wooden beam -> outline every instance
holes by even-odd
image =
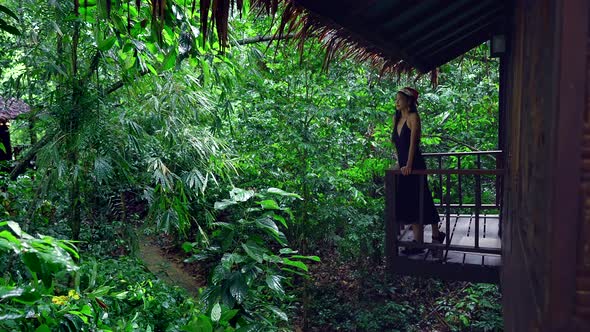
[[[492,10],[495,5],[489,1],[478,1],[476,5],[467,7],[465,11],[457,13],[447,18],[444,23],[429,30],[418,31],[412,34],[406,32],[399,35],[398,39],[404,43],[408,43],[410,50],[415,44],[419,44],[425,41],[429,42],[434,41],[443,36],[444,34],[455,30],[467,22],[471,22],[477,14]]]
[[[457,28],[451,31],[445,32],[443,36],[434,41],[430,40],[412,45],[413,49],[419,57],[425,57],[432,56],[432,54],[438,54],[441,50],[448,49],[453,49],[453,45],[461,42],[473,36],[482,30],[490,31],[489,27],[495,23],[495,16],[501,11],[497,9],[495,10],[491,10],[487,12],[477,20],[469,21],[462,24]]]
[[[444,64],[454,59],[463,54],[487,40],[490,36],[490,31],[486,30],[480,30],[477,35],[472,35],[469,39],[465,38],[461,39],[462,44],[456,46],[452,48],[446,48],[440,51],[448,51],[444,53],[442,52],[438,54],[429,54],[430,61],[426,64],[426,69],[431,70]]]
[[[410,6],[403,2],[397,6],[398,11],[392,14],[388,17],[388,21],[381,25],[378,31],[382,34],[392,36],[396,36],[402,31],[407,31],[415,28],[416,25],[421,24],[425,20],[431,21],[432,17],[444,10],[438,10],[442,7],[449,7],[445,1],[436,0],[416,1]],[[464,2],[467,0],[457,1],[458,2]]]
[[[464,175],[504,175],[504,169],[430,169],[426,170],[412,170],[411,175],[426,175],[441,174]],[[390,169],[385,172],[390,173],[398,175],[402,175],[401,170],[394,169]]]
[[[425,157],[452,156],[457,156],[478,155],[500,155],[504,152],[501,150],[493,150],[489,151],[481,151],[459,152],[454,152],[432,153],[425,153],[421,154]]]
[[[441,0],[443,7],[426,15],[421,19],[411,23],[404,29],[404,33],[408,36],[417,35],[421,32],[425,31],[429,31],[432,27],[440,25],[442,22],[446,22],[447,16],[454,14],[473,1],[470,0],[457,0],[450,3]],[[385,33],[392,34],[399,33],[400,25],[397,21],[392,20],[381,27]]]
[[[257,43],[262,42],[278,41],[281,40],[291,39],[295,37],[295,34],[286,34],[288,35],[278,36],[273,35],[271,36],[258,36],[235,41],[231,44],[238,45],[244,45]]]
[[[459,280],[475,282],[490,283],[499,283],[499,274],[500,268],[497,266],[486,266],[456,263],[449,263],[441,264],[440,262],[424,261],[420,261],[409,259],[405,257],[399,256],[392,261],[395,266],[393,273],[397,274],[427,277],[437,276],[437,278],[449,280]]]

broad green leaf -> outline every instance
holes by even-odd
[[[80,310],[80,312],[88,316],[92,316],[92,310],[90,306],[86,304],[86,305],[83,306]]]
[[[242,303],[247,295],[248,287],[242,275],[238,272],[233,275],[230,286],[230,293],[237,303]]]
[[[111,295],[114,296],[116,299],[123,300],[127,298],[128,291],[124,291]]]
[[[227,322],[233,318],[239,311],[239,309],[234,309],[230,310],[227,310],[222,312],[221,317],[219,321],[222,322]]]
[[[280,208],[276,201],[272,200],[265,200],[257,202],[257,204],[260,204],[263,209],[272,210],[279,210]]]
[[[299,195],[294,193],[290,193],[277,188],[268,188],[267,191],[269,193],[277,194],[282,196],[293,197],[302,200],[303,198]]]
[[[124,68],[127,70],[129,70],[134,67],[135,63],[136,63],[137,59],[135,56],[129,55],[124,61]]]
[[[223,280],[226,276],[226,271],[227,271],[222,264],[218,264],[214,269],[211,276],[211,281],[214,285],[217,284]]]
[[[72,311],[68,311],[68,313],[75,315],[81,319],[85,324],[88,324],[88,317],[79,311],[71,310]]]
[[[222,210],[228,207],[229,206],[237,204],[237,202],[232,200],[224,199],[224,200],[217,202],[214,203],[214,209],[218,210]]]
[[[211,313],[211,319],[213,322],[217,322],[220,320],[221,316],[221,307],[219,303],[216,303],[213,307]]]
[[[269,287],[270,288],[281,295],[285,295],[284,289],[283,288],[280,282],[282,278],[276,275],[268,275],[266,278],[266,282]]]
[[[174,67],[176,64],[177,55],[175,50],[171,51],[170,51],[164,60],[162,67],[162,70],[165,71],[170,69]]]
[[[7,299],[5,298],[17,297],[21,296],[24,292],[24,288],[16,288],[8,286],[0,286],[0,300]]]
[[[91,293],[90,292],[89,296],[94,297],[100,297],[106,295],[111,289],[111,287],[109,286],[102,286],[98,288]]]
[[[242,247],[248,255],[249,256],[257,262],[260,263],[264,262],[263,261],[263,254],[264,254],[266,250],[258,245],[252,241],[247,241],[246,243],[242,243]]]
[[[246,190],[239,188],[233,188],[230,192],[230,198],[235,201],[240,202],[244,202],[248,200],[255,195],[254,191],[250,190]]]
[[[5,249],[18,251],[21,247],[21,241],[17,238],[10,232],[6,230],[0,232],[0,249]]]
[[[258,226],[268,234],[272,236],[278,243],[284,246],[288,245],[286,237],[282,232],[278,230],[278,228],[276,224],[273,220],[268,217],[262,217],[264,218],[259,218],[255,221]]]
[[[283,262],[283,264],[291,266],[296,267],[303,270],[307,272],[308,270],[308,269],[307,265],[302,262],[298,261],[294,261],[290,260],[287,258],[283,258],[282,264]]]
[[[23,233],[21,229],[19,224],[13,221],[7,221],[7,224],[9,227],[17,236],[22,237],[23,237]]]
[[[274,219],[280,222],[286,228],[288,228],[288,226],[285,218],[277,214],[273,214],[272,217]]]
[[[204,315],[200,315],[192,319],[186,326],[182,327],[184,331],[195,332],[211,332],[214,330],[213,329],[210,318]]]
[[[263,260],[267,261],[271,263],[280,263],[282,260],[283,259],[279,256],[275,255],[271,255],[263,254]]]
[[[297,251],[296,251],[290,248],[283,248],[279,250],[279,253],[282,254],[294,254],[299,252]]]
[[[284,271],[292,273],[300,276],[304,278],[309,278],[309,277],[306,273],[299,270],[296,270],[285,267],[281,267],[281,270]]]
[[[283,311],[278,308],[274,306],[268,306],[269,309],[278,316],[281,320],[286,321],[288,321],[288,319],[287,315]]]
[[[116,36],[112,36],[104,40],[101,40],[98,44],[98,49],[102,51],[107,51],[111,49],[115,43],[117,39],[116,40]]]
[[[320,262],[321,261],[319,257],[317,256],[308,256],[298,255],[294,255],[289,258],[306,259],[311,260],[316,262]]]
[[[51,329],[45,324],[40,325],[36,330],[35,328],[35,332],[51,332]]]
[[[182,248],[185,253],[189,253],[193,251],[192,250],[194,246],[194,244],[189,242],[185,242],[182,244]]]
[[[277,235],[279,234],[279,230],[275,222],[269,218],[267,217],[262,217],[264,218],[260,218],[256,219],[256,224],[262,228],[266,230],[269,230],[273,235]]]

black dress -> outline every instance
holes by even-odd
[[[408,224],[420,224],[420,175],[409,175],[407,176],[399,175],[395,195],[396,218],[399,223]],[[392,140],[396,147],[400,168],[406,165],[408,157],[411,138],[411,131],[405,122],[398,136],[396,123],[392,135]],[[440,218],[433,201],[428,184],[425,178],[423,187],[424,192],[423,221],[424,224],[436,224],[440,222]],[[414,158],[412,170],[426,170],[426,164],[418,143]]]

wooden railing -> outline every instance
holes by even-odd
[[[386,175],[386,248],[388,255],[398,255],[398,247],[417,247],[431,249],[455,250],[459,251],[495,254],[500,254],[501,249],[480,247],[479,241],[480,223],[480,215],[483,210],[498,209],[500,230],[502,221],[501,214],[501,188],[504,171],[500,168],[482,169],[482,157],[495,159],[495,166],[501,165],[502,151],[481,151],[483,152],[449,153],[435,153],[423,154],[427,158],[436,158],[440,169],[414,170],[412,174],[420,176],[420,188],[424,188],[424,183],[427,175],[438,177],[439,188],[431,189],[440,199],[438,209],[444,208],[446,236],[445,244],[433,243],[424,243],[422,236],[418,242],[401,241],[398,237],[400,226],[395,218],[396,212],[395,197],[397,178],[402,175],[400,170],[387,170]],[[473,210],[475,224],[474,231],[474,246],[451,245],[450,231],[451,210],[468,209]],[[494,177],[496,195],[494,202],[488,203],[482,203],[482,177]],[[463,203],[464,191],[464,177],[474,177],[474,203],[467,204]],[[461,169],[461,159],[474,155],[476,169]],[[443,158],[454,157],[458,169],[443,169]],[[419,197],[420,210],[418,223],[424,225],[423,209],[425,192],[421,190]],[[457,187],[455,191],[458,195],[457,202],[452,202],[451,195],[453,177]],[[443,197],[443,179],[446,175],[445,192]]]
[[[465,160],[466,158],[475,157],[475,169],[482,169],[482,158],[485,158],[493,160],[495,165],[493,169],[503,169],[502,158],[502,150],[493,150],[491,151],[454,152],[440,153],[424,153],[423,156],[427,159],[436,159],[436,164],[439,169],[445,169],[443,166],[443,159],[456,158],[456,169],[462,169],[462,160]],[[464,204],[463,201],[463,181],[462,181],[464,174],[457,174],[458,180],[457,184],[458,198],[458,202],[450,205],[453,207],[462,207],[473,208],[474,204]],[[483,209],[499,208],[501,195],[502,181],[502,177],[496,177],[495,185],[496,201],[492,204],[485,204],[481,206]],[[439,207],[443,207],[443,190],[442,186],[443,180],[443,174],[438,174],[439,183],[440,185],[437,191],[435,192],[440,200]]]

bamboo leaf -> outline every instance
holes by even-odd
[[[0,11],[3,12],[12,17],[16,20],[19,21],[19,19],[17,15],[8,8],[2,5],[0,5]]]
[[[2,24],[0,24],[0,30],[3,30],[11,34],[15,35],[19,35],[21,34],[19,30],[16,27],[8,25]]]
[[[115,36],[112,36],[108,38],[99,42],[98,45],[98,49],[102,51],[107,51],[111,49],[117,40]]]

